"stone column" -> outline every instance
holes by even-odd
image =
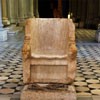
[[[24,17],[27,18],[28,18],[28,0],[25,0],[24,3],[24,8],[25,6],[24,13]]]
[[[2,18],[2,9],[1,4],[1,0],[0,1],[0,41],[6,41],[7,39],[7,30],[3,29]]]
[[[7,0],[8,8],[7,7],[8,11],[8,16],[11,24],[12,23],[16,23],[17,19],[16,13],[17,15],[16,8],[16,0]]]
[[[34,0],[29,0],[29,13],[30,11],[29,16],[30,17],[34,17]]]
[[[18,23],[19,16],[18,5],[18,0],[14,0],[16,5],[15,6],[15,10],[16,14],[15,12],[16,19],[16,23]]]
[[[7,0],[2,0],[2,14],[3,24],[5,25],[9,25],[11,23],[8,21],[8,17],[7,6]]]
[[[34,14],[36,18],[39,18],[38,5],[38,0],[34,0]]]
[[[19,20],[22,20],[20,21],[24,20],[25,16],[25,0],[18,0],[19,9],[18,10],[19,14],[18,12]],[[27,0],[27,1],[28,1],[29,0]]]
[[[2,9],[1,4],[1,0],[0,1],[0,30],[3,26],[2,21]]]

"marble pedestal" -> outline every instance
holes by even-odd
[[[99,44],[100,42],[100,30],[97,30],[95,36],[96,36],[96,40]]]
[[[66,87],[62,87],[62,85],[58,85],[52,86],[53,85],[49,86],[49,84],[47,87],[37,86],[33,85],[33,87],[30,85],[26,85],[23,90],[21,94],[20,100],[76,100],[76,93],[74,87],[70,85],[64,86]]]
[[[7,33],[9,31],[2,28],[1,30],[0,28],[0,41],[5,41],[9,38],[7,38]]]

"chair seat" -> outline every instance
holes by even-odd
[[[31,58],[31,65],[62,65],[60,66],[64,65],[68,65],[68,60],[67,62],[68,58],[67,55],[60,55],[62,56],[58,55],[54,56],[55,55],[32,55]]]
[[[46,55],[36,54],[32,54],[31,57],[34,58],[38,58],[51,59],[63,59],[69,57],[66,55]]]

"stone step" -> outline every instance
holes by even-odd
[[[49,85],[44,86],[38,85],[35,87],[35,85],[31,86],[32,85],[26,85],[23,90],[21,94],[21,96],[20,100],[76,100],[76,93],[74,87],[71,85],[67,85],[69,86],[62,87],[57,86],[58,87],[59,87],[59,89],[55,89],[54,87],[54,89],[48,86]],[[55,86],[56,88],[56,84]]]
[[[10,100],[12,98],[10,96],[4,95],[0,95],[0,100]]]

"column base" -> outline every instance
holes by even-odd
[[[54,88],[56,88],[56,84],[55,87],[49,87],[49,84],[46,89],[46,87],[42,87],[37,85],[35,86],[34,84],[32,88],[32,85],[26,85],[23,90],[21,94],[20,100],[76,100],[76,93],[74,87],[70,85],[67,85],[67,87],[62,88],[59,84],[58,88],[59,86],[59,90]]]
[[[19,17],[18,22],[23,21],[26,19],[24,18],[20,18]]]
[[[33,14],[29,14],[29,18],[35,18],[35,16]]]
[[[18,25],[23,27],[24,26],[25,26],[26,19],[24,18],[19,18],[18,21]]]
[[[36,13],[35,17],[38,18],[39,18],[39,13]]]
[[[17,19],[12,19],[14,18],[10,19],[10,23],[13,24],[15,24],[17,21]]]
[[[3,20],[3,25],[10,25],[10,21],[8,20]]]
[[[6,41],[8,39],[7,34],[8,30],[6,30],[2,28],[1,30],[0,28],[0,41]]]

